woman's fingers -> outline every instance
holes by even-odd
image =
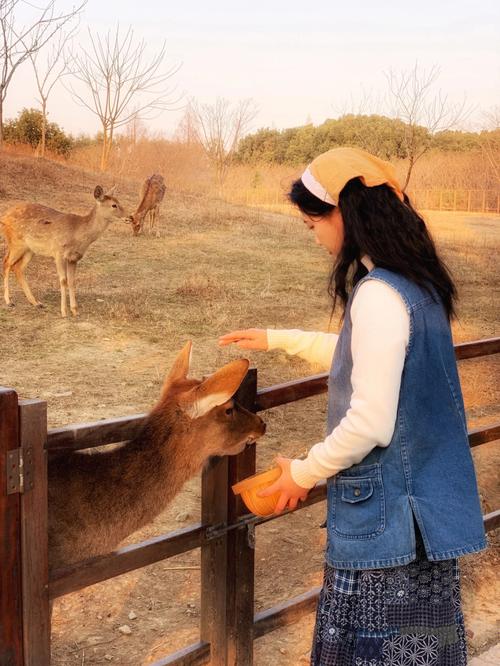
[[[233,343],[248,337],[248,330],[235,330],[237,331],[232,331],[224,335],[219,337],[219,345],[225,345]]]
[[[289,495],[286,493],[281,493],[275,508],[274,513],[278,514],[279,513],[283,512],[287,505],[289,500]]]
[[[220,346],[225,346],[230,344],[234,344],[242,349],[250,349],[266,351],[268,347],[267,332],[265,329],[246,329],[240,330],[232,331],[220,337],[218,341]]]
[[[250,339],[243,339],[236,342],[235,343],[236,346],[241,349],[254,350],[266,350],[261,347],[259,343],[254,340]]]
[[[279,498],[274,511],[277,514],[282,512],[286,509],[291,510],[291,511],[296,509],[298,505],[299,500],[301,500],[304,498],[295,497],[291,497],[287,492],[282,492]],[[261,496],[265,495],[263,490],[262,493],[257,493]]]

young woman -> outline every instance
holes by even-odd
[[[401,190],[392,165],[356,148],[336,148],[316,157],[288,194],[317,240],[334,258],[329,290],[335,304],[343,308],[341,335],[254,329],[234,331],[222,337],[219,343],[264,350],[278,348],[330,366],[327,438],[313,446],[304,460],[277,459],[283,475],[266,493],[281,492],[277,511],[296,507],[318,480],[327,478],[327,545],[324,582],[319,601],[311,663],[315,666],[368,666],[391,665],[460,666],[467,660],[457,560],[459,556],[485,549],[486,543],[449,322],[454,314],[455,286],[422,220]]]

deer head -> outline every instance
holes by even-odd
[[[178,355],[164,383],[159,403],[153,411],[157,414],[163,413],[170,423],[183,431],[183,435],[188,441],[193,435],[199,442],[197,453],[205,459],[214,455],[233,455],[241,452],[247,444],[251,443],[264,434],[266,427],[262,419],[238,404],[233,397],[248,372],[249,360],[241,359],[230,362],[211,375],[201,380],[188,378],[192,346],[189,341]],[[174,410],[176,415],[175,420],[170,416]]]
[[[132,230],[134,236],[138,236],[141,230],[143,221],[146,213],[135,213],[124,219],[127,224],[132,224]]]
[[[117,186],[113,186],[106,194],[100,185],[96,185],[94,192],[94,197],[97,203],[99,213],[104,220],[111,221],[125,218],[125,212],[121,205],[114,195]]]

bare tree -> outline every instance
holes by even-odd
[[[386,94],[374,91],[373,89],[367,90],[362,84],[360,87],[360,92],[357,96],[351,92],[349,98],[341,101],[337,101],[332,107],[334,111],[334,116],[340,118],[349,115],[359,116],[368,115],[382,115],[387,104],[386,99]]]
[[[144,120],[158,115],[165,110],[174,108],[180,99],[173,99],[173,89],[165,86],[166,82],[179,70],[180,65],[173,66],[162,72],[162,67],[166,54],[166,43],[164,42],[159,52],[147,62],[146,55],[146,41],[135,42],[133,28],[129,28],[122,38],[118,25],[115,31],[110,31],[103,37],[89,33],[91,47],[89,51],[83,49],[73,58],[72,73],[83,85],[87,94],[80,93],[71,88],[74,98],[97,117],[101,124],[103,139],[101,158],[101,171],[106,169],[117,128],[127,125],[133,118]]]
[[[148,135],[148,131],[146,126],[143,120],[134,113],[129,120],[126,125],[125,131],[125,135],[127,140],[130,145],[135,146],[140,140],[144,138]]]
[[[78,28],[78,23],[68,32],[64,33],[60,30],[57,42],[52,45],[46,56],[44,72],[40,63],[40,58],[41,52],[30,53],[30,58],[35,75],[36,82],[40,99],[38,100],[41,106],[42,118],[41,138],[36,154],[39,157],[44,157],[46,144],[47,118],[47,104],[49,96],[56,83],[69,73],[68,68],[68,62],[69,56],[67,52],[67,45],[75,34]]]
[[[190,100],[186,113],[187,117],[186,124],[195,134],[214,170],[217,184],[221,188],[224,183],[229,168],[233,160],[238,143],[248,129],[258,110],[254,102],[250,99],[243,99],[233,106],[228,100],[219,97],[213,105],[200,104],[193,99]]]
[[[472,110],[466,103],[465,99],[459,104],[449,103],[448,96],[443,94],[441,90],[435,92],[433,87],[439,77],[440,71],[436,64],[428,71],[420,70],[417,62],[412,69],[399,72],[390,71],[386,73],[390,98],[392,105],[391,113],[405,124],[403,141],[408,162],[408,166],[403,191],[407,188],[415,164],[432,146],[433,137],[437,132],[449,130],[465,120]]]
[[[174,133],[174,140],[184,144],[191,144],[196,143],[198,146],[199,142],[195,128],[195,122],[194,115],[191,110],[192,103],[194,102],[190,101],[187,106],[183,115],[180,120]]]
[[[3,145],[3,107],[9,86],[18,67],[30,57],[38,52],[68,21],[81,12],[86,3],[86,0],[66,13],[56,11],[56,0],[52,0],[44,7],[38,8],[34,5],[29,5],[38,13],[27,26],[17,25],[16,10],[18,6],[29,4],[20,0],[0,0],[0,150]]]
[[[487,125],[486,129],[479,134],[479,144],[482,151],[493,172],[498,183],[500,184],[500,106],[498,105],[488,111],[483,113],[483,117]]]

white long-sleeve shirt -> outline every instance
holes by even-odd
[[[318,480],[327,478],[361,461],[375,446],[386,446],[390,443],[395,426],[401,378],[409,337],[410,320],[406,307],[399,293],[384,282],[375,279],[366,281],[357,291],[351,306],[352,333],[351,346],[353,364],[351,380],[353,390],[349,409],[341,421],[327,437],[313,446],[304,460],[292,460],[291,473],[295,483],[305,488],[311,488]],[[278,330],[268,329],[268,349],[284,349],[287,353],[299,356],[326,369],[330,367],[338,336],[334,334],[307,332],[296,330]]]

